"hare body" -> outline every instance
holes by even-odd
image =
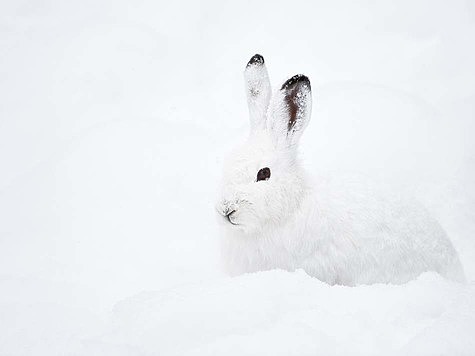
[[[370,187],[364,183],[336,177],[309,177],[299,164],[296,150],[298,141],[310,118],[311,110],[311,84],[305,76],[296,76],[287,81],[271,98],[269,81],[262,56],[255,55],[248,63],[245,74],[251,123],[251,135],[244,145],[232,152],[225,164],[222,187],[216,208],[221,217],[222,233],[221,239],[223,264],[230,275],[272,269],[283,269],[292,271],[301,268],[311,275],[330,284],[352,285],[378,283],[403,283],[426,271],[435,271],[451,279],[464,280],[463,271],[456,252],[446,234],[437,222],[418,204]]]

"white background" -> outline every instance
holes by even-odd
[[[475,6],[473,1],[277,1],[195,2],[133,1],[0,1],[0,355],[230,355],[401,354],[475,354],[475,141]],[[300,146],[308,171],[356,172],[415,195],[440,219],[459,252],[469,283],[459,286],[430,273],[404,286],[330,287],[301,273],[267,272],[231,279],[221,274],[217,262],[217,234],[213,206],[224,151],[249,130],[242,74],[246,62],[255,52],[264,55],[274,88],[295,73],[305,73],[312,81],[314,101],[313,117]]]

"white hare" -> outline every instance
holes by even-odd
[[[314,177],[310,180],[297,159],[297,143],[311,117],[311,87],[309,79],[303,75],[297,75],[289,79],[272,95],[263,57],[257,54],[249,60],[244,73],[249,107],[251,130],[248,140],[231,153],[225,164],[221,193],[216,207],[220,216],[223,233],[221,237],[223,262],[230,275],[278,268],[292,271],[301,268],[311,275],[330,284],[354,285],[376,283],[403,283],[426,271],[435,271],[451,279],[464,281],[463,270],[456,252],[443,229],[425,210],[413,202],[377,194],[366,187],[352,182],[339,183],[339,179]]]

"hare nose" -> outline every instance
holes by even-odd
[[[223,216],[226,217],[228,213],[229,209],[229,207],[226,201],[224,200],[222,200],[216,204],[215,208],[218,213]]]
[[[227,217],[233,213],[236,209],[235,204],[231,201],[227,200],[223,200],[221,204],[221,209],[219,209],[221,214],[226,217]]]
[[[229,210],[228,212],[227,210],[226,216],[225,216],[229,222],[230,223],[233,225],[237,225],[235,221],[233,219],[233,214],[237,211],[235,210]]]
[[[236,212],[236,210],[234,209],[227,209],[225,212],[225,216],[229,218],[232,214]]]

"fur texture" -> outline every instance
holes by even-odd
[[[311,86],[307,77],[300,74],[289,79],[272,95],[263,57],[255,54],[248,63],[244,72],[251,124],[250,136],[244,144],[233,151],[225,163],[222,186],[216,207],[223,232],[221,241],[223,265],[231,275],[278,268],[292,271],[301,268],[311,275],[330,284],[352,285],[378,283],[403,283],[426,271],[435,271],[451,279],[464,281],[463,271],[456,252],[446,234],[437,222],[417,203],[379,192],[365,184],[337,177],[308,177],[297,160],[297,147],[299,139],[310,119],[311,111]],[[270,168],[270,178],[257,181],[256,176],[261,168]]]

